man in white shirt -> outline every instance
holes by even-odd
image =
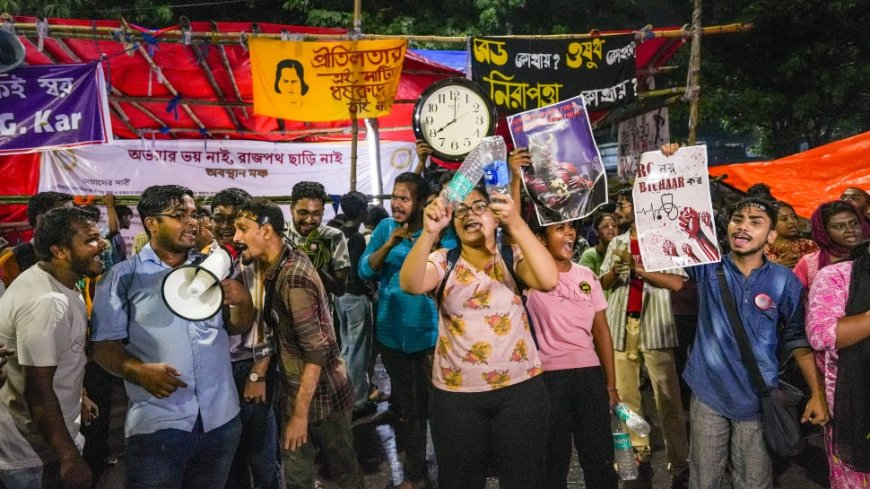
[[[49,212],[37,222],[34,245],[38,263],[21,274],[0,299],[0,340],[13,350],[6,365],[7,381],[0,390],[0,487],[22,489],[47,487],[90,488],[91,473],[80,453],[83,440],[79,434],[83,377],[84,376],[87,317],[83,296],[75,284],[84,276],[94,278],[103,271],[102,254],[106,245],[91,214],[77,208],[58,208]]]

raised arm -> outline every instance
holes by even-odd
[[[515,207],[513,199],[506,195],[496,194],[491,197],[492,201],[490,207],[494,215],[502,224],[512,239],[519,246],[524,258],[517,263],[517,274],[531,288],[542,291],[552,290],[558,283],[559,273],[553,258],[542,242],[538,239],[519,215]]]
[[[439,241],[441,231],[451,223],[452,217],[452,209],[444,203],[442,197],[438,197],[429,204],[424,211],[424,219],[422,231],[406,258],[400,271],[399,282],[403,291],[410,294],[423,294],[435,289],[439,280],[439,274],[434,265],[429,263],[428,258],[433,246]]]

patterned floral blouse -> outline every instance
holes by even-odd
[[[439,389],[460,392],[483,392],[516,384],[542,373],[541,363],[530,332],[528,319],[516,286],[500,254],[496,254],[481,270],[477,270],[460,256],[445,285],[439,310],[439,328],[434,360],[433,383]],[[447,249],[439,249],[429,255],[429,262],[434,264],[439,272],[439,285],[447,268]],[[518,246],[513,246],[515,268],[523,258]]]

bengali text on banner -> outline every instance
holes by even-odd
[[[250,40],[251,64],[255,114],[290,120],[305,121],[333,121],[354,118],[371,118],[389,114],[398,86],[406,48],[405,40],[318,42],[286,41],[254,38]]]

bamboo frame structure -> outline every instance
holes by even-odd
[[[363,34],[355,36],[351,33],[341,35],[331,34],[300,34],[302,40],[323,41],[376,40],[401,39],[417,42],[429,42],[463,44],[467,42],[468,36],[404,35]],[[125,25],[119,28],[109,27],[72,26],[59,25],[50,27],[52,32],[63,33],[64,37],[103,40],[115,40],[114,35],[120,28],[134,40],[142,41],[142,36],[140,32]],[[192,39],[200,39],[213,44],[239,44],[242,33],[250,36],[271,39],[281,39],[281,33],[260,33],[254,34],[247,32],[191,32]],[[493,36],[498,38],[511,39],[544,40],[563,40],[584,39],[626,34],[625,32],[611,33],[601,33],[595,31],[584,34]],[[753,25],[746,23],[733,23],[725,25],[703,27],[703,35],[712,35],[750,31]],[[653,38],[682,38],[690,36],[691,32],[682,28],[678,28],[651,32]],[[182,42],[182,31],[178,29],[170,29],[161,34],[158,42]],[[18,34],[36,34],[36,23],[13,23]]]

